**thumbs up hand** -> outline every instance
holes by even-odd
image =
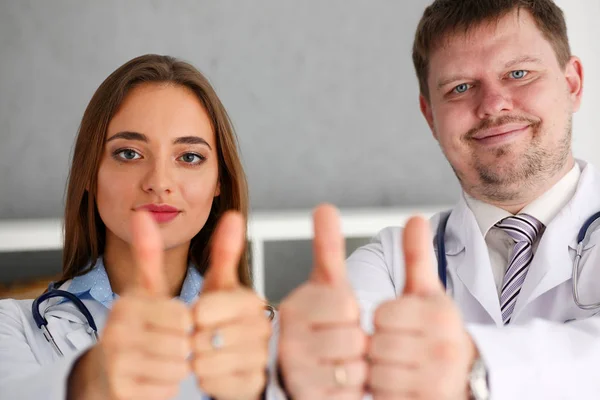
[[[73,398],[84,399],[169,399],[177,394],[180,383],[190,372],[188,356],[192,352],[189,336],[192,325],[191,313],[184,303],[169,297],[163,262],[163,245],[159,229],[149,215],[139,210],[132,218],[133,249],[136,273],[132,283],[114,303],[99,342],[80,358],[72,370],[69,382],[69,391]]]
[[[359,324],[359,308],[346,277],[344,239],[340,230],[340,223],[335,208],[325,205],[317,208],[314,213],[314,266],[309,281],[298,288],[283,301],[280,307],[281,331],[279,341],[279,366],[286,389],[294,400],[343,399],[362,399],[367,373],[365,357],[367,338]]]
[[[238,266],[245,244],[245,227],[243,219],[239,213],[229,212],[222,216],[213,236],[210,258],[210,266],[205,274],[203,286],[199,297],[193,308],[193,317],[195,328],[192,341],[194,356],[192,363],[193,370],[203,391],[212,397],[221,400],[253,400],[258,399],[266,384],[266,374],[268,359],[268,345],[271,332],[271,324],[265,312],[265,302],[252,290],[241,285],[238,276]]]
[[[375,399],[408,398],[468,400],[468,374],[477,355],[477,350],[470,336],[465,330],[459,310],[445,291],[436,273],[431,255],[432,239],[428,222],[417,216],[408,221],[403,233],[403,249],[406,275],[405,286],[402,296],[379,306],[375,313],[374,320],[375,331],[371,339],[369,351],[370,369],[369,386]]]

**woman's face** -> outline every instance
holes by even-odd
[[[148,210],[160,227],[166,250],[189,245],[190,240],[202,229],[208,217],[214,197],[219,195],[218,155],[213,128],[204,108],[194,93],[187,88],[171,84],[143,84],[131,90],[109,124],[98,173],[96,201],[100,216],[106,226],[107,246],[116,241],[131,244],[130,217],[139,210]]]

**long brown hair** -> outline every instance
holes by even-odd
[[[237,138],[226,110],[208,81],[194,66],[173,57],[149,54],[138,57],[121,66],[108,77],[95,92],[83,116],[76,140],[66,193],[64,228],[63,271],[62,280],[70,279],[89,270],[88,265],[93,266],[100,255],[104,252],[106,228],[99,215],[96,204],[97,175],[106,137],[108,125],[130,90],[139,85],[149,83],[161,83],[178,85],[192,90],[203,105],[210,119],[215,133],[219,170],[220,194],[214,198],[209,216],[203,228],[191,240],[189,257],[203,276],[208,266],[210,241],[218,219],[226,210],[238,210],[247,220],[248,208],[248,192],[246,179],[237,150]],[[244,286],[251,287],[251,282],[246,251],[238,266],[239,279]]]

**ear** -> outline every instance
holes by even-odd
[[[579,111],[583,90],[584,73],[582,63],[578,57],[572,56],[567,63],[565,67],[565,76],[567,83],[569,92],[573,107],[573,112]]]
[[[420,109],[427,122],[428,125],[435,139],[438,140],[437,134],[434,127],[432,109],[429,101],[421,93],[419,96],[419,101]]]
[[[214,196],[215,197],[219,196],[221,192],[221,184],[219,179],[217,182],[217,183],[215,191]]]

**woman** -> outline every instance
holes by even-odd
[[[75,146],[66,197],[63,279],[52,287],[66,291],[76,299],[55,297],[36,303],[12,300],[0,301],[0,391],[3,399],[22,398],[117,398],[167,399],[179,394],[182,398],[200,398],[201,392],[218,399],[257,399],[264,395],[271,324],[266,316],[264,303],[251,289],[247,259],[243,256],[248,199],[245,176],[237,152],[235,135],[226,111],[208,81],[191,65],[167,56],[145,55],[129,61],[110,75],[97,90],[84,113]],[[33,318],[38,309],[45,318],[52,340],[47,340]],[[75,306],[80,299],[93,317],[91,324]],[[95,341],[94,323],[100,333]]]

